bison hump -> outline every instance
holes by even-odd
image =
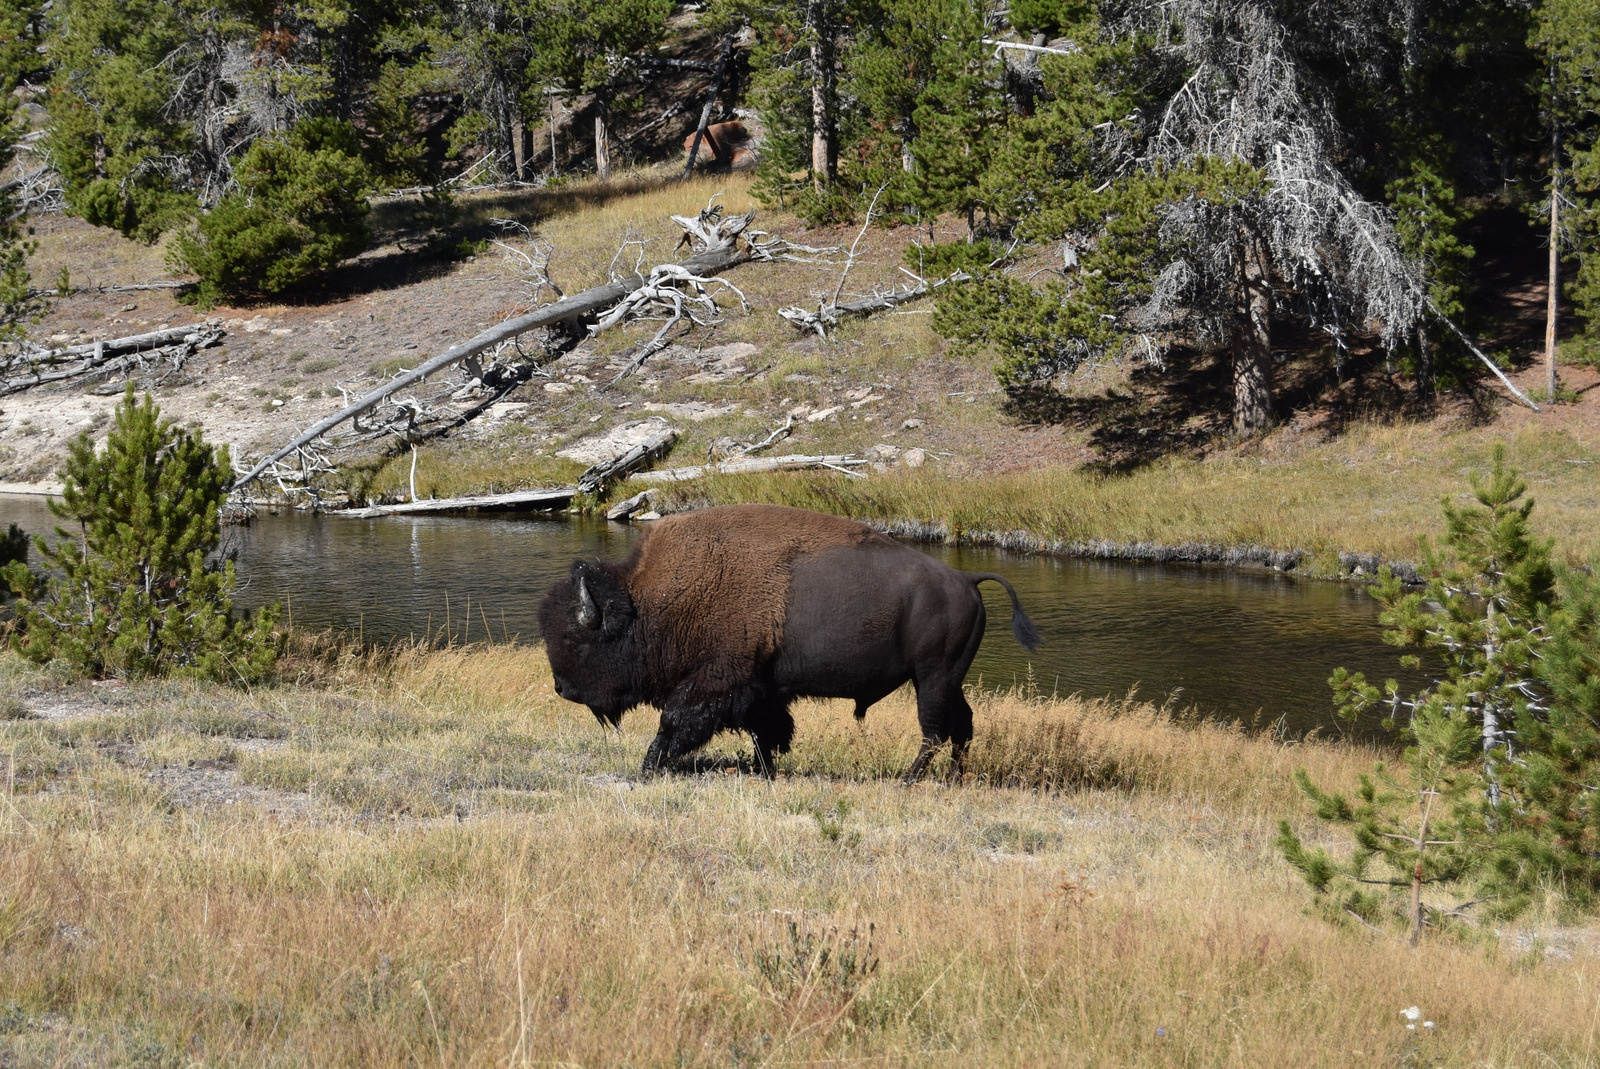
[[[782,641],[794,566],[799,559],[833,548],[888,540],[863,523],[825,514],[774,505],[734,505],[699,510],[665,518],[652,525],[635,551],[627,583],[665,669],[675,675],[712,661],[720,662],[737,674],[754,670],[776,652]]]

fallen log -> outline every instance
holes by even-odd
[[[705,139],[715,101],[721,91],[726,70],[733,46],[733,35],[724,36],[718,60],[715,67],[688,155],[682,179],[687,180],[691,175],[702,143]]]
[[[57,288],[29,289],[28,298],[49,296],[60,297],[69,297],[78,295],[161,290],[182,290],[195,288],[197,283],[178,281],[152,283],[79,286],[74,285],[64,290]]]
[[[509,319],[425,361],[416,368],[399,375],[317,423],[294,440],[263,459],[232,484],[235,491],[257,479],[277,461],[390,396],[436,372],[534,329],[590,318],[650,283],[651,279],[636,273],[541,307],[525,315]],[[722,243],[711,245],[677,265],[691,275],[711,276],[748,261],[756,254],[748,243],[739,244],[738,237],[754,218],[754,212],[724,222],[718,236]]]
[[[843,317],[853,315],[867,315],[877,311],[890,310],[930,295],[939,288],[950,282],[966,280],[972,277],[965,272],[958,271],[950,276],[930,283],[919,279],[916,285],[840,304],[822,306],[815,312],[796,306],[779,309],[778,314],[798,329],[814,331],[821,337],[826,337],[826,329],[836,325]]]
[[[70,357],[91,354],[100,349],[112,353],[133,349],[151,349],[182,341],[189,335],[220,328],[220,320],[210,320],[202,322],[118,338],[101,340],[55,349],[45,350],[30,357],[30,360],[57,363]]]
[[[645,441],[610,459],[591,466],[578,478],[577,487],[579,492],[587,494],[595,493],[611,482],[633,471],[665,453],[677,439],[677,431],[669,426]]]
[[[327,514],[355,518],[374,518],[393,515],[456,513],[462,512],[540,510],[565,507],[576,493],[573,487],[563,487],[499,494],[419,501],[347,510],[336,510]]]
[[[849,469],[853,466],[866,464],[867,460],[851,454],[818,456],[796,455],[762,458],[742,457],[711,464],[634,473],[628,477],[628,482],[679,482],[717,474],[745,474],[818,468],[830,468],[853,476],[865,477]]]
[[[0,380],[0,396],[17,393],[39,385],[92,375],[110,374],[127,369],[147,357],[174,348],[180,361],[196,350],[214,344],[225,334],[216,320],[115,339],[104,339],[90,343],[17,356],[2,370],[10,376]]]

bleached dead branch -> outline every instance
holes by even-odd
[[[877,311],[892,310],[902,305],[928,296],[950,282],[967,280],[972,277],[965,272],[959,271],[931,283],[902,268],[914,281],[913,285],[875,294],[839,305],[821,306],[815,312],[796,306],[779,309],[778,314],[798,329],[816,332],[819,337],[826,338],[828,329],[836,325],[843,317],[853,315],[867,315]]]

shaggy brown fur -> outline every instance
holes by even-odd
[[[783,506],[751,504],[728,506],[667,517],[653,524],[620,570],[631,596],[657,636],[671,636],[668,642],[650,644],[657,650],[670,650],[678,664],[665,667],[670,671],[714,660],[729,667],[761,665],[781,644],[795,560],[829,548],[893,542],[864,524],[851,520]]]

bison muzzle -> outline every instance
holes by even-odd
[[[973,732],[973,714],[963,692],[964,678],[985,632],[986,613],[976,585],[989,579],[1003,584],[1012,601],[1012,634],[1025,649],[1036,649],[1040,639],[1009,581],[993,573],[963,573],[852,520],[767,504],[702,509],[656,521],[622,562],[577,561],[543,599],[538,616],[558,695],[588,707],[603,724],[615,726],[629,709],[647,703],[661,710],[659,730],[643,761],[647,773],[701,747],[721,730],[750,733],[761,770],[771,776],[774,756],[788,751],[795,728],[788,708],[796,697],[853,698],[856,717],[908,680],[914,683],[923,745],[906,778],[919,778],[938,747],[951,743],[954,772],[959,772]]]

